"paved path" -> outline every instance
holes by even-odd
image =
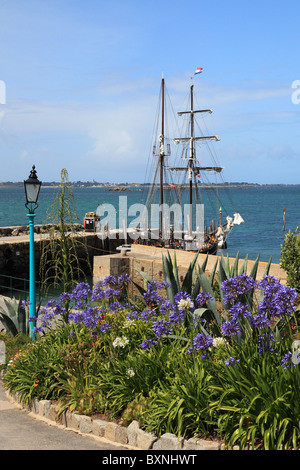
[[[99,438],[90,436],[82,435],[74,431],[66,429],[54,424],[47,420],[33,416],[28,412],[20,409],[7,398],[4,388],[0,380],[0,450],[102,450],[121,451],[119,450],[129,451],[126,447],[120,445],[116,445],[106,440]]]

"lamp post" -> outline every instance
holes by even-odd
[[[27,215],[29,218],[29,287],[29,317],[33,319],[36,315],[36,302],[35,279],[35,261],[34,238],[34,224],[35,210],[38,206],[37,202],[41,185],[42,183],[38,180],[34,164],[33,166],[28,179],[24,181],[25,192],[26,198],[26,203],[25,205],[29,212]],[[33,332],[36,322],[34,321],[30,321],[29,326],[29,333],[31,339],[35,339],[35,333]]]

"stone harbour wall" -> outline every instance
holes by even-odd
[[[27,227],[22,226],[18,227],[0,227],[0,275],[10,276],[28,279],[29,273],[29,235]],[[107,254],[108,250],[103,250],[102,241],[93,233],[78,231],[76,237],[80,237],[87,246],[91,265],[92,265],[94,255],[99,255],[103,253]],[[44,225],[42,226],[35,226],[35,235],[34,239],[35,251],[36,280],[39,280],[39,272],[40,260],[42,252],[42,242],[46,241],[48,237],[48,232],[49,226]]]

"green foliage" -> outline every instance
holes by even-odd
[[[127,405],[122,415],[122,423],[127,426],[134,420],[138,421],[141,427],[144,427],[146,423],[144,418],[149,406],[148,400],[142,395],[139,395]]]
[[[52,285],[56,288],[61,288],[63,292],[69,291],[82,278],[86,279],[86,272],[91,270],[89,261],[88,252],[84,239],[81,240],[76,236],[77,228],[75,224],[79,220],[76,212],[73,193],[68,177],[67,169],[62,169],[61,174],[61,182],[58,188],[53,202],[48,211],[47,218],[47,223],[51,226],[49,234],[50,239],[43,242],[40,264],[40,271],[43,287],[46,289]]]
[[[216,393],[212,386],[214,382],[214,379],[208,368],[200,361],[194,361],[183,353],[172,359],[173,372],[168,369],[163,381],[159,380],[159,387],[150,394],[148,408],[144,415],[145,427],[147,431],[152,432],[157,435],[167,432],[173,433],[179,436],[206,436],[212,432],[214,424],[210,410],[209,403],[216,398]]]
[[[215,366],[220,382],[220,393],[218,401],[210,406],[218,417],[218,427],[229,448],[237,444],[243,450],[250,442],[253,449],[256,445],[267,450],[276,450],[294,448],[299,448],[300,443],[299,422],[299,413],[300,381],[299,367],[284,369],[281,365],[281,360],[285,346],[289,346],[289,339],[287,342],[277,343],[275,351],[271,354],[259,355],[254,342],[243,342],[238,351],[240,362],[234,366],[224,367],[220,366],[221,362],[216,362]]]
[[[11,360],[20,353],[21,349],[26,345],[32,341],[29,336],[25,334],[19,333],[13,336],[5,331],[0,331],[0,339],[5,345],[5,361],[7,365]],[[5,363],[0,367],[5,368]]]
[[[295,288],[300,293],[300,239],[299,228],[297,227],[294,232],[289,231],[286,235],[281,249],[280,266],[286,271],[287,275],[287,284],[290,286]]]
[[[3,303],[0,307],[0,320],[5,328],[8,334],[12,336],[16,336],[19,334],[29,335],[28,309],[22,307],[21,300],[12,299],[8,299],[3,297],[2,299]]]

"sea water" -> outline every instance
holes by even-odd
[[[203,189],[202,194],[202,201],[204,205],[204,215],[207,220],[207,224],[211,223],[212,217],[218,220],[220,206],[222,210],[222,222],[226,222],[226,213],[232,216],[234,212],[239,212],[244,220],[243,224],[234,227],[228,238],[228,246],[226,250],[222,250],[223,254],[234,257],[239,253],[240,258],[244,258],[247,254],[249,259],[256,259],[259,254],[260,261],[268,261],[272,257],[272,263],[279,263],[282,243],[288,230],[294,231],[300,223],[300,186],[254,186],[221,187],[217,189],[218,203],[213,207],[213,201],[216,191],[211,189]],[[126,191],[113,191],[106,187],[74,187],[73,191],[75,207],[79,222],[82,222],[86,212],[92,212],[97,210],[99,204],[112,204],[118,212],[119,196],[126,197],[128,208],[134,204],[145,202],[148,188],[144,187],[139,188],[128,187]],[[25,206],[25,193],[23,187],[12,186],[8,187],[0,187],[0,227],[24,225],[28,224],[27,210]],[[48,210],[52,203],[57,190],[56,188],[42,186],[36,211],[35,224],[41,224],[46,223]],[[283,212],[285,208],[285,232],[283,228]]]

